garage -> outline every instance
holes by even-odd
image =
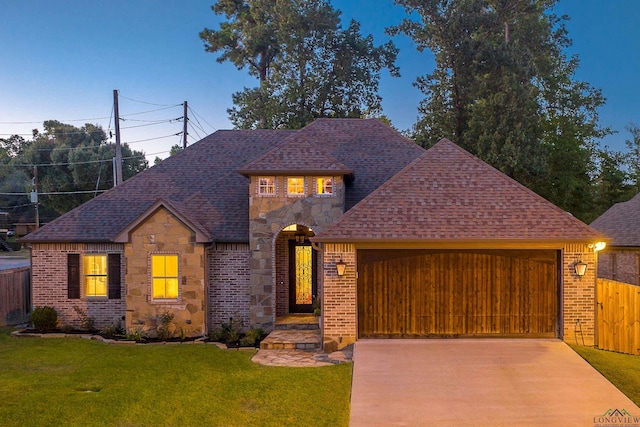
[[[399,337],[448,337],[481,336],[532,337],[557,337],[559,304],[558,265],[559,252],[555,250],[396,250],[365,249],[357,251],[358,278],[357,287],[358,337]]]

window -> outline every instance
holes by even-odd
[[[258,195],[275,195],[275,177],[259,177],[258,180]]]
[[[296,196],[299,195],[304,195],[304,177],[287,177],[287,194]]]
[[[84,255],[83,260],[84,285],[85,291],[85,296],[90,297],[107,297],[107,256],[91,254],[92,255]]]
[[[67,254],[67,267],[68,271],[67,280],[68,299],[81,299],[81,288],[84,288],[84,296],[91,297],[97,296],[102,297],[106,296],[110,299],[121,299],[121,255],[118,253],[113,253],[106,255],[87,254],[82,256],[82,261],[83,269],[81,272],[81,254],[73,253]]]
[[[152,255],[151,259],[152,269],[152,294],[154,299],[178,299],[178,255]]]
[[[319,177],[316,181],[316,193],[319,195],[329,195],[333,194],[333,177]]]

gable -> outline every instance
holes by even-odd
[[[314,240],[319,242],[364,241],[401,241],[405,242],[446,241],[503,241],[558,242],[604,240],[604,236],[588,226],[487,164],[474,157],[448,140],[441,141],[346,213],[335,223],[316,236]]]

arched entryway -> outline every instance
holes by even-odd
[[[299,313],[313,313],[318,295],[318,252],[313,249],[309,238],[314,236],[313,230],[309,227],[299,224],[291,224],[280,231],[276,238],[275,247],[276,317]]]

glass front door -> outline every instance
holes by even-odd
[[[312,248],[310,242],[298,243],[291,241],[289,254],[290,262],[290,278],[289,311],[292,313],[309,313],[313,312],[313,303],[316,292],[316,273],[315,275],[316,256],[315,252]]]

